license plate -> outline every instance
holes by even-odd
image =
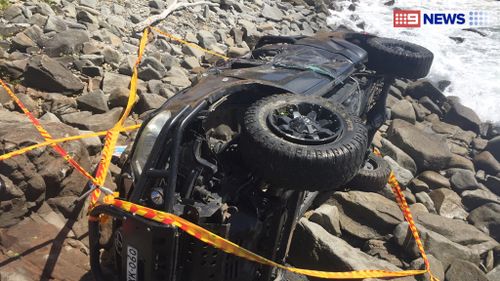
[[[137,281],[137,277],[138,257],[138,250],[131,246],[127,246],[127,281]]]

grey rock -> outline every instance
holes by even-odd
[[[400,120],[394,120],[388,130],[388,139],[397,146],[411,156],[416,163],[419,170],[427,170],[442,169],[447,166],[451,158],[451,153],[448,147],[441,138],[423,131],[410,123]]]
[[[80,79],[75,76],[66,68],[58,62],[44,55],[40,56],[36,56],[31,59],[28,64],[24,76],[24,81],[27,86],[34,88],[51,92],[59,92],[65,94],[73,94],[81,91],[84,86]]]
[[[344,233],[346,232],[356,237],[363,239],[381,239],[386,235],[391,233],[395,225],[399,224],[403,220],[403,216],[396,202],[388,199],[380,194],[358,191],[351,191],[347,192],[335,192],[328,203],[335,205],[339,209],[341,228]]]
[[[49,32],[53,31],[60,32],[67,30],[67,25],[65,21],[59,17],[58,16],[50,15],[47,19],[46,24],[45,22],[44,32]]]
[[[96,8],[97,6],[97,2],[99,1],[95,0],[80,0],[80,5],[92,8]]]
[[[89,153],[89,155],[93,156],[98,154],[101,152],[103,145],[99,137],[95,136],[94,137],[84,138],[82,140],[83,143],[87,149]],[[80,130],[80,134],[89,134],[94,132],[90,131]]]
[[[133,70],[136,60],[136,56],[132,55],[127,55],[129,56],[124,57],[121,62],[119,66],[118,72],[121,74],[132,76]]]
[[[81,72],[83,72],[81,73],[90,77],[99,77],[103,75],[103,71],[101,67],[95,66],[83,66]]]
[[[320,225],[331,234],[337,236],[341,236],[340,219],[340,215],[337,207],[326,204],[322,204],[319,208],[315,209],[309,218],[310,221],[316,223]]]
[[[106,113],[93,115],[85,119],[80,121],[80,124],[74,124],[77,128],[93,131],[104,131],[110,129],[117,122],[121,115],[122,108],[117,107],[112,109]]]
[[[488,203],[496,203],[500,204],[500,198],[496,195],[490,191],[485,188],[485,189],[468,190],[463,192],[461,195],[462,197],[462,202],[469,210],[473,210],[478,207]]]
[[[136,111],[140,114],[147,111],[158,108],[162,105],[164,104],[164,103],[167,99],[159,95],[155,94],[149,94],[148,93],[140,95],[140,99],[136,107]]]
[[[102,50],[101,54],[103,55],[104,59],[105,62],[109,64],[114,64],[118,65],[120,63],[121,57],[120,52],[119,52],[113,48],[107,46]]]
[[[22,16],[23,14],[23,10],[21,6],[17,5],[10,5],[3,11],[3,15],[2,16],[5,20],[10,21],[11,21],[19,16]]]
[[[469,223],[470,223],[483,232],[489,235],[498,241],[500,241],[500,216],[498,215],[500,212],[500,204],[494,203],[488,203],[475,209],[470,213],[467,219]]]
[[[470,130],[474,132],[479,133],[481,121],[476,113],[471,109],[457,102],[451,102],[451,107],[445,115],[443,120],[448,123],[456,125],[460,127],[465,130]]]
[[[90,111],[94,113],[103,113],[108,111],[109,109],[107,104],[108,102],[107,98],[101,90],[97,90],[97,91],[92,92],[81,96],[76,99],[79,110],[80,109],[84,111]]]
[[[57,34],[53,37],[44,41],[44,50],[46,54],[52,57],[58,57],[62,55],[66,54],[70,55],[78,52],[82,50],[83,44],[90,41],[89,35],[86,31],[80,30],[66,30],[68,31],[63,31]]]
[[[497,136],[489,140],[485,149],[491,153],[496,159],[500,159],[500,136]]]
[[[61,120],[54,114],[50,112],[46,112],[45,114],[40,117],[40,120],[42,120],[50,122],[61,122]]]
[[[447,188],[451,188],[451,185],[450,180],[438,173],[434,171],[425,171],[418,175],[418,179],[424,182],[428,185],[430,189]]]
[[[197,58],[192,56],[186,56],[183,61],[182,65],[188,69],[192,69],[199,68],[200,66],[199,62]]]
[[[481,151],[486,149],[488,142],[488,140],[486,140],[480,137],[476,138],[474,138],[473,142],[472,140],[472,145],[474,149]]]
[[[460,219],[465,220],[468,214],[464,209],[460,196],[453,191],[449,189],[445,188],[441,188],[434,190],[429,194],[433,201],[437,211],[439,215],[447,218],[454,219]]]
[[[427,79],[421,79],[410,83],[406,89],[405,94],[410,96],[417,100],[425,96],[426,96],[435,104],[441,108],[446,100],[446,96],[435,86]]]
[[[275,6],[271,6],[265,3],[262,9],[262,16],[270,20],[276,21],[280,21],[282,20],[284,15],[282,11],[277,7]]]
[[[81,10],[77,12],[76,18],[79,23],[85,23],[94,24],[98,24],[99,21],[98,18],[91,13],[85,10]]]
[[[479,188],[479,184],[477,181],[473,172],[468,170],[458,170],[451,176],[450,180],[451,186],[453,190],[460,194],[466,190],[473,190]]]
[[[438,116],[442,116],[443,114],[442,110],[429,98],[430,97],[425,96],[421,98],[420,97],[419,101],[421,105],[422,105],[431,112],[437,114]]]
[[[371,256],[390,262],[392,264],[397,266],[401,268],[405,266],[404,265],[401,260],[394,255],[394,254],[389,251],[389,249],[393,250],[394,247],[389,242],[380,240],[376,240],[372,239],[367,241],[364,245],[362,249],[363,251]]]
[[[485,172],[489,174],[496,175],[500,172],[500,164],[496,158],[488,151],[484,151],[474,157],[474,164],[477,170],[484,170]]]
[[[166,68],[161,62],[161,61],[153,57],[146,57],[141,61],[140,68],[149,66],[156,71],[163,77],[167,73],[167,69]]]
[[[164,4],[162,1],[154,0],[153,0],[148,2],[149,7],[156,9],[160,9],[160,10],[164,8]]]
[[[102,89],[105,94],[110,94],[114,89],[119,88],[128,88],[130,83],[130,77],[128,76],[123,75],[110,72],[105,72],[102,84]]]
[[[79,111],[81,112],[77,112],[61,115],[61,120],[66,124],[80,128],[83,128],[83,122],[88,118],[92,116],[92,113],[88,111]]]
[[[453,168],[462,169],[468,170],[474,172],[475,170],[473,162],[467,158],[456,154],[453,154],[449,164],[449,168]]]
[[[384,160],[388,163],[391,169],[394,173],[396,177],[396,178],[401,185],[406,186],[414,176],[413,175],[410,171],[402,167],[394,160],[390,157],[388,156],[384,156]]]
[[[442,235],[430,230],[419,224],[415,225],[419,231],[420,237],[424,244],[427,253],[432,255],[442,262],[444,268],[446,268],[458,257],[472,262],[479,265],[479,256],[470,249],[457,243],[451,241]],[[419,251],[413,238],[407,222],[403,222],[397,226],[394,231],[395,242],[408,254],[415,258],[419,257]]]
[[[397,102],[391,107],[391,118],[394,119],[401,119],[413,124],[415,124],[416,120],[416,117],[415,112],[412,105],[409,101],[405,100],[401,100]]]
[[[27,48],[34,47],[36,46],[36,43],[24,33],[23,32],[16,34],[16,36],[12,39],[12,43],[15,48],[22,51],[26,51]]]
[[[487,277],[489,281],[495,281],[500,280],[500,265],[497,265],[494,269],[487,273],[486,276]]]
[[[424,182],[421,180],[417,178],[414,178],[409,182],[407,187],[411,189],[411,191],[415,193],[422,192],[429,192],[430,190],[429,186]]]
[[[153,68],[152,66],[148,65],[149,66],[141,67],[141,69],[139,71],[138,76],[139,78],[145,81],[154,80],[158,80],[162,78],[163,76],[160,72]]]
[[[200,59],[206,54],[202,50],[191,45],[183,45],[182,49],[183,53],[187,55],[197,57],[195,58]],[[197,44],[196,46],[198,46]]]
[[[247,48],[241,47],[230,47],[228,51],[228,56],[232,58],[235,58],[243,56],[248,53],[250,52],[250,50],[247,46]]]
[[[354,248],[343,240],[330,234],[320,226],[303,218],[297,226],[295,237],[292,242],[289,258],[295,266],[303,268],[314,268],[329,271],[361,270],[375,268],[389,270],[399,270],[397,267],[386,261],[378,259],[364,253],[358,249]],[[393,279],[394,280],[414,280],[412,277]]]
[[[382,137],[381,142],[380,152],[384,155],[390,156],[393,159],[402,167],[410,171],[410,172],[414,174],[417,172],[417,168],[414,160],[407,154],[402,150],[393,144],[388,140]]]
[[[474,264],[470,262],[459,259],[454,260],[446,271],[446,281],[460,281],[464,280],[485,281],[489,281],[485,274]]]
[[[118,107],[124,107],[127,105],[129,97],[129,91],[130,90],[125,87],[119,87],[112,89],[109,98],[109,105],[111,108]]]
[[[439,280],[445,280],[445,273],[444,268],[442,263],[432,255],[427,255],[429,261],[432,274]],[[410,268],[415,269],[420,269],[422,270],[427,268],[425,268],[425,264],[422,257],[412,261],[410,265]],[[430,276],[427,274],[422,274],[424,275],[419,275],[415,276],[418,281],[431,281]]]
[[[484,183],[490,191],[491,191],[497,195],[500,196],[500,178],[494,176],[488,175],[485,177],[485,181]]]
[[[196,37],[202,47],[210,49],[212,48],[212,46],[217,44],[217,41],[215,37],[211,32],[205,30],[201,30],[197,33]]]
[[[424,205],[430,213],[432,213],[436,214],[437,212],[436,208],[435,207],[434,202],[427,192],[419,192],[415,194],[416,200]]]

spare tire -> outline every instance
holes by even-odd
[[[364,47],[368,54],[368,61],[367,65],[369,68],[381,73],[409,79],[417,79],[425,77],[429,73],[433,59],[433,53],[424,47],[411,43],[394,39],[378,37],[374,37],[367,40]]]
[[[240,143],[242,156],[250,169],[274,186],[287,189],[304,190],[333,190],[351,180],[357,173],[364,162],[364,158],[368,144],[367,129],[359,118],[350,114],[341,106],[321,97],[295,95],[291,94],[279,94],[263,98],[251,105],[245,113],[244,117],[242,137]]]
[[[347,187],[354,189],[369,191],[378,191],[384,188],[388,182],[391,171],[389,164],[381,157],[371,152],[365,162],[363,167],[359,170],[357,175],[347,184]]]

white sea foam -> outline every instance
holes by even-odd
[[[342,8],[332,12],[327,23],[333,27],[342,25],[359,31],[363,30],[356,25],[364,23],[364,31],[382,36],[404,40],[419,44],[431,50],[435,56],[434,62],[429,77],[433,81],[448,80],[453,83],[445,90],[445,94],[458,96],[464,104],[475,110],[483,121],[500,121],[500,18],[500,2],[492,0],[414,0],[396,1],[396,5],[390,6],[383,5],[389,0],[377,1],[362,0],[358,2],[355,11],[351,11],[346,8],[353,2],[347,0],[335,2]],[[392,22],[393,8],[410,9],[419,9],[423,12],[456,11],[469,13],[471,11],[487,11],[490,19],[487,27],[476,28],[487,35],[483,36],[474,32],[461,30],[466,27],[432,25],[419,28],[394,28]],[[459,37],[465,39],[462,43],[458,43],[449,37]]]

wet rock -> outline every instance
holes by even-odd
[[[394,120],[388,130],[388,139],[412,157],[415,161],[419,170],[437,170],[445,168],[448,164],[451,158],[451,153],[448,147],[440,137],[428,133],[405,121],[399,120]]]
[[[310,221],[316,223],[320,225],[327,231],[331,234],[336,236],[340,236],[341,232],[340,225],[340,215],[337,207],[327,204],[323,204],[313,212],[309,218]]]
[[[390,157],[388,156],[384,156],[384,160],[388,163],[391,169],[394,173],[396,177],[396,178],[401,185],[406,186],[410,181],[413,177],[413,173],[408,170],[402,167],[394,160]]]
[[[451,188],[451,184],[449,180],[445,177],[438,173],[434,171],[425,171],[418,175],[418,179],[422,181],[428,185],[430,189],[447,188]]]
[[[24,81],[27,86],[38,89],[53,92],[57,92],[65,94],[72,94],[80,92],[84,86],[80,79],[75,76],[66,68],[58,62],[44,55],[33,57],[28,64],[24,76]]]
[[[473,210],[469,215],[467,219],[470,224],[474,225],[478,229],[489,235],[498,241],[500,241],[500,216],[498,215],[500,212],[500,204],[494,203],[488,203]]]
[[[401,119],[413,124],[415,124],[416,120],[416,117],[415,112],[412,105],[409,101],[405,100],[401,100],[397,102],[391,107],[391,118],[394,119]]]
[[[450,102],[451,107],[445,115],[443,120],[448,123],[456,125],[460,127],[465,130],[470,130],[474,132],[479,133],[481,121],[476,113],[471,109],[457,102]]]
[[[471,280],[478,281],[489,281],[485,274],[475,265],[473,263],[459,259],[454,260],[446,271],[446,280],[451,281]]]
[[[474,157],[474,162],[476,169],[480,170],[484,170],[486,173],[494,175],[500,173],[500,164],[496,158],[488,151],[484,151]]]
[[[94,113],[103,113],[108,111],[109,109],[107,104],[108,102],[107,98],[101,90],[98,90],[81,96],[76,99],[77,103],[79,109],[86,111],[90,111]]]
[[[476,264],[479,264],[479,256],[470,249],[457,243],[451,241],[442,235],[430,230],[419,224],[417,224],[417,228],[419,231],[421,239],[426,247],[426,252],[434,256],[441,262],[446,269],[457,257],[470,261]],[[420,254],[413,238],[407,222],[403,222],[395,228],[394,233],[395,240],[400,247],[414,258],[418,258]]]
[[[490,191],[485,188],[483,189],[469,190],[465,191],[461,194],[463,203],[468,209],[473,210],[478,207],[488,203],[496,203],[500,204],[500,198],[496,195]]]
[[[340,214],[340,222],[342,231],[363,239],[381,239],[385,235],[391,233],[395,225],[399,224],[403,219],[402,213],[395,201],[392,201],[381,195],[374,193],[355,191],[347,192],[336,192],[328,202],[338,207]]]
[[[450,180],[451,186],[453,190],[460,194],[466,190],[472,190],[476,189],[480,186],[479,185],[475,177],[475,175],[472,171],[466,170],[458,170],[451,176]]]
[[[456,219],[460,219],[465,220],[468,214],[464,209],[460,196],[453,191],[449,189],[445,188],[441,188],[434,190],[429,194],[433,201],[437,211],[439,215],[447,218]]]
[[[329,271],[340,271],[369,269],[373,268],[391,270],[399,270],[397,267],[386,261],[375,258],[362,252],[358,249],[351,246],[343,240],[330,234],[320,226],[303,218],[300,221],[295,232],[295,238],[292,242],[291,249],[289,257],[293,264],[298,267],[324,270]],[[415,280],[412,278],[407,279],[394,279],[397,280]],[[304,249],[310,249],[305,252]]]

